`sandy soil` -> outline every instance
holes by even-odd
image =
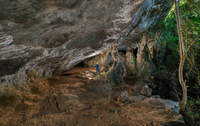
[[[0,103],[0,126],[184,126],[182,119],[182,116],[177,113],[171,109],[167,107],[154,98],[144,98],[137,102],[132,103],[127,101],[121,102],[117,99],[120,97],[121,92],[128,90],[126,82],[119,86],[112,86],[107,83],[103,75],[96,75],[94,68],[75,68],[63,74],[59,77],[54,77],[47,79],[40,79],[32,84],[41,84],[40,90],[37,93],[36,89],[29,92],[20,92],[21,98],[20,102],[8,103]],[[131,83],[131,79],[127,78],[127,83]]]

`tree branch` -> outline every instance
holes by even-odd
[[[186,54],[192,46],[199,38],[198,36],[190,45],[187,49]]]

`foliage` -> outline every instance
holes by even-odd
[[[187,111],[187,115],[191,117],[193,121],[196,121],[200,120],[200,101],[194,101],[190,100],[189,102],[188,100],[186,107]]]
[[[183,35],[183,40],[185,47],[186,48],[182,50],[186,50],[190,47],[191,43],[195,42],[195,43],[190,49],[187,54],[186,63],[185,61],[184,68],[184,81],[186,78],[187,85],[189,85],[188,92],[189,97],[190,101],[187,102],[186,107],[187,115],[191,117],[194,120],[198,120],[200,119],[199,115],[200,111],[200,105],[198,96],[200,95],[200,71],[199,73],[200,65],[200,49],[200,15],[200,1],[194,0],[180,0],[180,9],[181,25],[182,29],[180,29],[180,30]],[[162,46],[167,46],[166,59],[163,64],[167,66],[167,69],[172,70],[178,66],[180,58],[179,57],[180,50],[179,47],[179,39],[177,31],[177,27],[175,11],[175,6],[173,6],[170,12],[165,19],[162,19],[162,20],[158,22],[157,27],[159,27],[160,36],[157,40],[163,43]]]
[[[167,46],[166,58],[164,62],[168,69],[175,69],[170,67],[177,67],[179,64],[179,41],[177,33],[176,18],[175,14],[174,5],[170,12],[164,20],[164,18],[158,22],[157,27],[159,27],[160,36],[157,40],[162,43],[162,46]],[[180,11],[182,20],[181,19],[182,28],[181,30],[183,34],[184,43],[186,47],[187,48],[194,40],[200,36],[200,11],[199,6],[200,8],[200,2],[195,2],[191,0],[186,0],[188,1],[181,1],[180,7]],[[200,74],[199,70],[200,66],[200,49],[199,51],[200,45],[200,39],[198,39],[195,44],[196,45],[192,46],[188,53],[187,58],[185,64],[185,71],[187,79],[191,79],[195,77],[196,81],[195,83],[198,83],[199,87],[200,85]]]
[[[102,74],[105,78],[106,75],[106,72],[104,71],[103,70]]]
[[[121,84],[120,83],[119,79],[115,76],[112,77],[114,83],[117,85]]]
[[[175,14],[174,5],[170,12],[165,19],[163,19],[160,21],[159,21],[157,25],[159,26],[159,31],[161,34],[160,38],[159,36],[159,41],[161,41],[163,46],[166,45],[168,50],[167,55],[166,64],[171,64],[169,65],[173,66],[179,62],[179,48],[177,31],[176,18]],[[199,6],[200,8],[200,3],[198,2],[193,2],[192,0],[189,0],[185,1],[181,1],[180,7],[181,19],[182,17],[181,23],[182,27],[181,32],[182,30],[184,42],[186,46],[186,49],[200,34],[200,11]],[[196,45],[192,47],[189,53],[188,52],[188,56],[187,60],[189,60],[193,61],[198,60],[197,58],[199,55],[199,50],[200,41],[198,40]],[[191,71],[193,71],[197,72],[197,68],[196,71],[194,66],[198,67],[198,63],[197,63],[194,65],[192,65],[193,66]],[[193,63],[194,64],[194,62],[187,62],[185,63],[187,64],[186,67],[191,67],[191,65],[191,63]]]

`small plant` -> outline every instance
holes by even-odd
[[[196,85],[191,88],[198,89],[200,88],[197,84],[196,84],[194,84]]]
[[[113,109],[110,109],[110,112],[116,112],[115,108],[111,108]]]
[[[186,108],[187,112],[186,112],[188,116],[192,118],[192,120],[199,120],[200,118],[199,111],[200,113],[200,103],[199,105],[200,102],[199,101],[195,101],[189,100],[191,101],[187,101]]]
[[[113,77],[113,80],[116,85],[120,84],[120,82],[117,77]]]
[[[102,74],[104,77],[106,75],[105,71],[103,71]]]

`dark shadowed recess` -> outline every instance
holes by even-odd
[[[126,54],[126,50],[117,50],[120,52],[124,54],[125,55]]]
[[[16,72],[28,62],[31,61],[31,60],[36,58],[37,56],[41,56],[43,52],[44,51],[36,50],[31,50],[33,51],[28,51],[28,52],[30,55],[26,57],[21,57],[10,59],[0,60],[0,77],[5,75],[9,75],[14,73]]]
[[[85,64],[84,61],[79,62],[77,65],[73,66],[75,67],[84,67]]]
[[[137,57],[138,49],[138,47],[134,48],[136,49],[133,49],[134,56]]]
[[[32,57],[23,58],[25,57],[21,58],[19,58],[4,60],[0,60],[0,77],[6,75],[12,74],[16,72],[21,68],[19,67],[23,67],[26,63],[32,59],[34,58]]]
[[[134,48],[136,49],[133,49],[134,56],[137,57],[138,49],[138,47]],[[125,55],[127,51],[122,49],[117,50]]]

